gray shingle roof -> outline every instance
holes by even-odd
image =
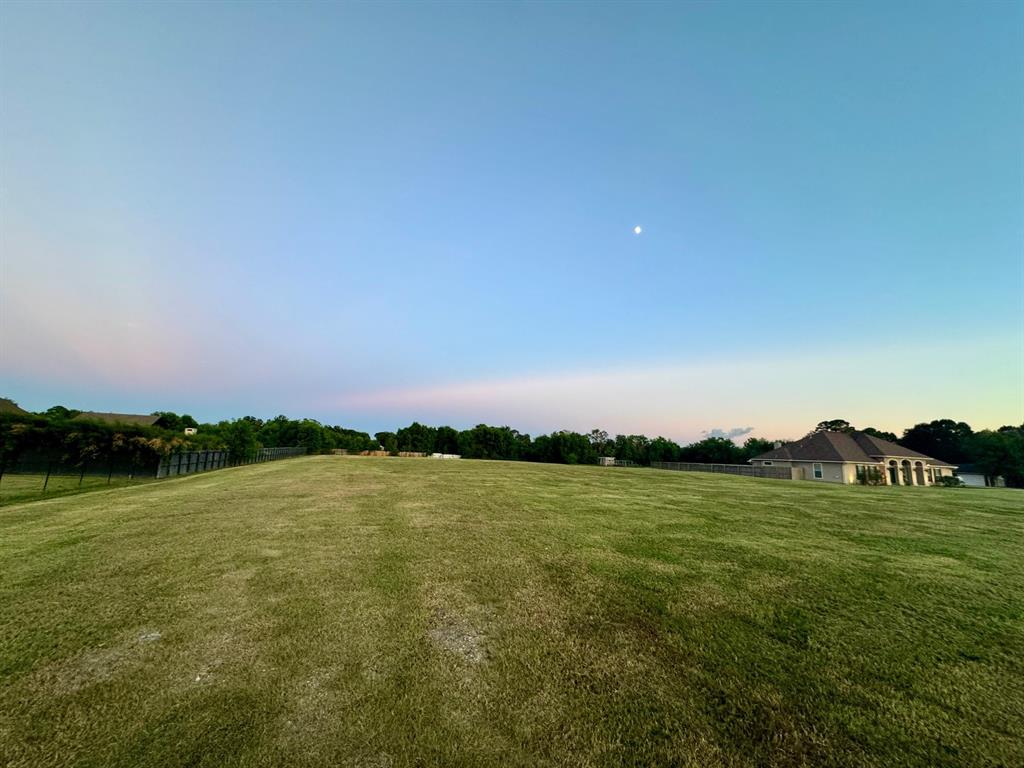
[[[29,413],[20,407],[12,400],[8,398],[0,398],[0,413],[16,415],[29,415]]]
[[[869,456],[890,456],[923,458],[933,460],[929,456],[886,440],[861,432],[855,432],[852,436]]]
[[[849,433],[837,432],[815,432],[800,440],[795,441],[754,457],[757,460],[781,460],[866,463],[873,463],[883,456],[920,458],[946,466],[950,465],[889,441],[860,432]]]
[[[103,412],[83,412],[73,419],[77,421],[96,421],[114,424],[125,424],[147,426],[152,426],[162,417],[155,415],[126,414]]]

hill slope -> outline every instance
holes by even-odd
[[[4,615],[0,640],[0,761],[10,765],[477,765],[979,765],[1024,764],[1024,494],[1012,491],[840,487],[684,473],[503,463],[312,457],[0,509],[0,591]]]

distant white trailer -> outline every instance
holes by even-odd
[[[461,455],[455,454],[432,453],[430,457],[434,459],[461,459]]]
[[[599,458],[599,462],[600,466],[615,466],[616,461],[615,457],[603,456]]]

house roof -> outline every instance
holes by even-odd
[[[862,432],[845,433],[841,432],[815,432],[800,440],[795,441],[754,457],[757,460],[786,460],[865,463],[876,463],[880,457],[904,457],[922,459],[944,466],[953,466],[897,444]]]
[[[144,426],[153,426],[161,417],[157,415],[122,414],[118,413],[99,412],[82,412],[72,420],[79,421],[96,421],[114,424],[120,424]]]
[[[924,454],[884,439],[861,432],[853,432],[852,436],[868,455],[873,456],[911,457],[928,459],[934,462],[937,461]]]
[[[0,398],[0,413],[18,415],[29,415],[29,413],[20,407],[12,400],[8,398]]]

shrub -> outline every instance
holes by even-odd
[[[858,468],[857,477],[858,482],[863,485],[878,486],[885,484],[884,474],[880,468],[875,467]]]

